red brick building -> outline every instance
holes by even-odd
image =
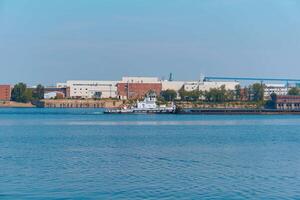
[[[121,99],[139,99],[144,98],[144,96],[150,91],[154,91],[158,96],[162,90],[162,84],[160,83],[118,83],[117,85],[117,89],[118,97]]]
[[[0,85],[0,100],[9,101],[11,98],[11,86],[9,85]]]
[[[277,109],[286,110],[299,110],[300,108],[300,96],[294,95],[278,95],[276,98],[276,107]]]

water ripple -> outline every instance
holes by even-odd
[[[51,115],[32,114],[20,115],[0,114],[0,199],[182,199],[300,199],[300,118],[296,116],[147,116],[116,116],[69,114]]]

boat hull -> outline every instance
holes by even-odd
[[[104,114],[175,114],[175,110],[173,109],[151,109],[147,110],[143,109],[130,109],[126,110],[117,109],[113,110],[108,110],[104,111]]]

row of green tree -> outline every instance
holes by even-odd
[[[300,95],[300,91],[299,88],[295,87],[291,88],[288,92],[288,95]]]
[[[201,91],[197,90],[191,91],[187,91],[182,88],[179,91],[179,96],[181,100],[190,101],[195,101],[202,100],[208,102],[218,102],[237,101],[241,101],[241,100],[245,101],[264,102],[264,88],[266,86],[260,83],[255,83],[247,87],[241,88],[241,86],[237,85],[234,90],[226,90],[224,85],[219,88],[214,88],[207,91]],[[161,95],[164,100],[169,101],[173,101],[177,99],[177,95],[176,91],[172,90],[165,90],[167,91],[162,91]],[[291,88],[288,93],[290,95],[300,95],[300,90],[297,88]]]
[[[11,94],[11,100],[13,101],[25,103],[29,102],[33,100],[39,100],[44,98],[44,85],[43,87],[40,83],[36,88],[28,88],[26,84],[24,83],[19,83],[14,86],[14,87]]]

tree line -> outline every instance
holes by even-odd
[[[13,88],[11,94],[11,100],[14,101],[23,103],[27,103],[33,100],[39,100],[44,98],[44,85],[43,87],[40,83],[36,88],[28,88],[26,84],[24,83],[17,83]]]
[[[180,100],[189,101],[198,101],[200,100],[208,102],[218,102],[239,101],[243,100],[244,101],[252,101],[259,102],[264,100],[264,85],[259,83],[254,83],[256,84],[251,85],[248,87],[241,88],[241,86],[237,85],[234,90],[227,90],[225,86],[226,85],[223,85],[219,88],[212,88],[208,91],[199,91],[199,89],[198,89],[191,91],[186,91],[183,86],[179,91],[178,94],[179,94]],[[169,101],[173,101],[177,99],[177,92],[173,90],[166,90],[161,92],[161,96],[164,100]]]

